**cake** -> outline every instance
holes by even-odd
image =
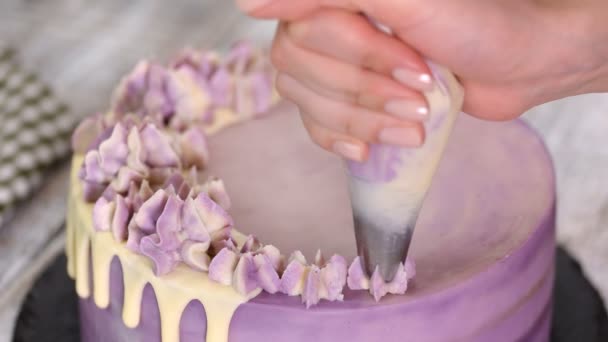
[[[210,53],[188,50],[165,67],[143,61],[120,83],[109,111],[84,120],[75,133],[67,226],[68,273],[75,279],[79,303],[82,341],[206,341],[210,342],[301,341],[545,341],[549,338],[554,261],[555,180],[551,160],[540,138],[521,121],[488,123],[460,114],[421,212],[408,261],[401,265],[395,280],[387,284],[363,273],[356,251],[346,174],[343,162],[312,145],[292,105],[277,101],[272,88],[272,72],[263,53],[242,42],[234,47],[224,59]]]

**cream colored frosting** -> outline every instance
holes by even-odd
[[[431,64],[435,80],[435,86],[433,90],[424,94],[430,108],[429,121],[425,125],[427,133],[426,141],[422,147],[414,149],[400,149],[398,153],[403,162],[395,168],[397,176],[387,182],[381,181],[372,181],[355,176],[350,178],[351,199],[353,207],[353,211],[387,230],[394,230],[398,232],[413,221],[409,214],[417,216],[423,200],[429,188],[453,127],[455,121],[462,107],[464,92],[458,81],[450,71],[442,67]],[[390,151],[383,150],[378,153],[390,153]]]

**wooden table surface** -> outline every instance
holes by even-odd
[[[166,59],[184,46],[191,46],[224,50],[237,39],[249,39],[262,45],[269,45],[275,23],[251,21],[238,13],[231,0],[107,0],[94,2],[77,0],[1,0],[0,5],[0,40],[15,47],[23,64],[53,86],[60,97],[66,100],[75,115],[83,116],[106,108],[111,90],[120,78],[141,58]],[[525,117],[544,137],[555,161],[558,181],[558,240],[583,264],[583,269],[608,302],[608,151],[608,94],[575,97],[544,105],[527,113]],[[31,271],[15,272],[13,267],[0,263],[0,306],[0,341],[10,340],[14,317],[22,297],[35,274],[55,255],[60,252],[62,237],[59,227],[63,218],[66,167],[56,171],[46,186],[27,207],[31,212],[18,214],[18,223],[29,222],[29,226],[15,227],[12,233],[0,235],[0,257],[11,257],[11,263],[38,265]],[[27,216],[41,206],[54,213],[52,228],[42,224],[49,219],[28,220]],[[33,240],[15,252],[6,252],[11,248],[7,242],[17,239],[27,228]],[[21,277],[7,278],[6,274],[17,274]],[[4,292],[5,287],[11,288],[13,292]]]

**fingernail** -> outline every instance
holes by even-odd
[[[386,112],[402,119],[418,121],[426,121],[429,116],[429,110],[426,104],[419,101],[413,100],[395,99],[397,100],[390,100],[385,103],[385,108],[384,108]]]
[[[390,128],[386,128],[381,131],[378,138],[381,143],[391,145],[395,145],[405,147],[418,147],[422,145],[423,139],[420,131],[414,128],[407,128],[394,127]]]
[[[363,151],[361,147],[355,144],[350,143],[341,141],[338,141],[333,144],[332,149],[334,152],[348,159],[356,161],[363,161]]]
[[[237,5],[242,11],[247,12],[251,12],[271,2],[273,0],[236,0]]]
[[[433,82],[432,78],[429,74],[423,73],[418,72],[400,68],[393,71],[393,77],[399,82],[409,87],[422,91],[429,91],[433,89]]]

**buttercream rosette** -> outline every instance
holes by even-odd
[[[377,302],[383,297],[388,294],[403,295],[407,290],[409,281],[415,277],[415,262],[408,258],[405,262],[400,264],[394,277],[390,282],[385,282],[377,267],[370,278],[366,273],[361,262],[360,257],[356,257],[352,263],[348,270],[348,275],[347,284],[350,289],[355,290],[368,290]]]
[[[308,307],[318,304],[321,299],[332,301],[343,300],[343,291],[347,278],[347,264],[345,258],[339,255],[333,255],[327,262],[320,251],[317,252],[314,263],[308,265],[305,258],[301,251],[296,251],[290,256],[288,265],[282,275],[281,280],[281,292],[291,296],[301,295],[303,303]]]
[[[172,174],[182,169],[194,167],[201,169],[206,165],[209,155],[204,132],[197,127],[192,127],[182,132],[172,131],[162,131],[154,122],[140,122],[137,118],[127,117],[133,120],[124,120],[115,124],[106,137],[100,138],[97,146],[93,146],[85,155],[84,162],[79,175],[83,182],[85,199],[91,202],[96,200],[105,190],[120,194],[125,195],[133,182],[138,186],[145,179],[152,184],[162,183]]]
[[[214,178],[201,186],[191,186],[186,179],[175,175],[168,180],[163,188],[153,192],[146,181],[139,189],[132,187],[126,196],[116,194],[109,198],[103,196],[98,199],[93,208],[93,226],[98,231],[112,231],[115,240],[126,243],[126,247],[137,253],[143,254],[152,260],[156,275],[162,275],[171,272],[181,261],[196,271],[207,271],[211,259],[209,252],[212,244],[228,239],[233,225],[231,218],[220,204],[229,205],[228,197],[222,182]]]
[[[149,258],[156,276],[163,276],[182,264],[198,272],[206,272],[210,280],[233,288],[246,297],[257,291],[299,296],[307,308],[318,304],[321,300],[342,301],[346,285],[353,290],[368,290],[377,301],[387,294],[403,294],[415,272],[414,264],[408,261],[400,267],[393,281],[385,283],[377,271],[368,278],[357,257],[349,267],[344,257],[335,254],[326,260],[320,250],[310,264],[300,251],[295,251],[287,258],[275,246],[262,244],[255,236],[245,237],[233,229],[233,219],[228,213],[231,202],[223,182],[213,177],[203,182],[198,175],[208,164],[209,158],[205,130],[219,111],[231,111],[239,120],[265,113],[275,100],[271,69],[266,56],[246,43],[239,43],[222,59],[212,52],[185,50],[167,68],[145,61],[138,64],[131,74],[124,78],[115,93],[111,110],[84,120],[73,135],[73,149],[85,156],[79,175],[84,191],[84,200],[93,203],[93,226],[97,232],[110,232],[115,240],[134,252]]]
[[[228,110],[239,116],[249,117],[265,113],[275,101],[272,69],[264,53],[247,42],[236,43],[223,59],[213,52],[186,49],[165,68],[147,61],[140,62],[131,74],[124,78],[115,93],[111,112],[118,116],[130,113],[135,113],[141,116],[150,116],[176,129],[184,129],[198,123],[208,123],[214,121],[214,113],[220,110]]]
[[[138,63],[130,73],[123,78],[114,92],[111,107],[107,112],[94,115],[82,121],[75,131],[72,141],[73,149],[77,152],[83,153],[96,145],[95,137],[106,137],[116,123],[132,115],[152,121],[159,127],[170,127],[175,130],[182,131],[190,129],[194,126],[205,126],[213,123],[218,115],[228,113],[235,117],[235,122],[265,113],[279,100],[274,87],[274,72],[264,51],[256,48],[247,41],[236,43],[223,59],[215,52],[186,49],[173,60],[167,67],[145,60]]]

